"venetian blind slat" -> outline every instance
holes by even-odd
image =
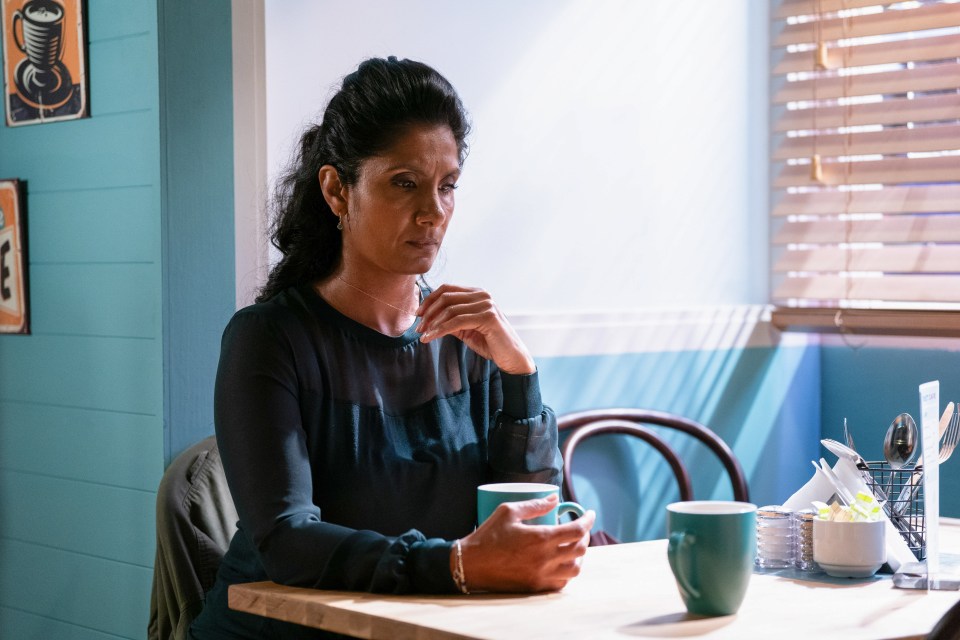
[[[952,303],[960,299],[960,278],[949,275],[886,275],[882,277],[870,277],[860,278],[825,275],[826,276],[788,278],[782,281],[775,289],[774,296],[779,299],[790,299],[813,300],[824,302],[853,301],[875,301],[876,306],[883,307],[883,302]]]
[[[960,25],[960,3],[957,4],[932,4],[901,10],[892,10],[846,18],[829,18],[821,20],[817,23],[812,21],[786,25],[775,39],[773,45],[777,47],[802,44],[815,43],[818,37],[823,41],[834,41],[844,38],[858,38],[910,31],[920,31]]]
[[[774,132],[821,129],[834,129],[843,126],[888,125],[949,121],[960,119],[960,92],[924,95],[909,98],[903,97],[886,99],[881,102],[859,104],[820,106],[813,108],[786,110],[776,116]]]
[[[865,272],[904,273],[960,273],[960,245],[917,245],[895,246],[886,245],[881,247],[860,249],[858,248],[824,247],[783,252],[774,265],[774,270],[778,272],[845,272],[850,271]]]
[[[916,62],[929,62],[960,57],[960,35],[946,35],[937,37],[920,38],[913,40],[887,42],[869,45],[845,46],[839,47],[827,46],[826,69],[831,70],[855,67],[863,67],[886,64]],[[777,75],[801,72],[813,72],[815,68],[815,56],[813,51],[787,53],[774,67],[773,73]]]
[[[883,72],[841,77],[829,77],[790,82],[786,82],[773,93],[773,104],[785,104],[791,102],[895,94],[905,94],[909,92],[928,92],[954,90],[960,85],[960,64],[954,62],[934,64]]]
[[[795,158],[808,158],[817,153],[822,157],[857,156],[872,154],[905,154],[911,152],[924,152],[954,150],[960,150],[960,124],[953,124],[915,128],[886,129],[881,131],[861,133],[803,136],[783,139],[774,151],[773,158],[780,160]]]
[[[771,16],[776,19],[782,19],[794,16],[811,16],[822,12],[828,13],[873,6],[881,4],[881,0],[783,0],[774,5]]]
[[[836,162],[823,164],[822,179],[814,180],[809,165],[783,166],[774,179],[773,184],[774,188],[831,185],[895,184],[914,183],[943,183],[960,181],[960,157],[953,156],[922,158],[892,158],[874,161],[854,162]]]
[[[960,185],[902,186],[887,187],[881,190],[849,191],[827,190],[802,193],[791,193],[779,192],[775,193],[775,204],[771,214],[776,217],[796,215],[814,215],[837,214],[844,212],[856,214],[871,213],[897,214],[904,213],[933,213],[960,212]]]
[[[821,219],[809,221],[784,222],[775,233],[772,241],[774,245],[789,245],[856,243],[960,243],[960,215],[904,216],[900,215],[866,220]]]

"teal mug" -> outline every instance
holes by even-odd
[[[535,483],[495,483],[478,486],[477,501],[478,523],[483,523],[501,503],[545,498],[552,494],[559,494],[559,488],[553,484]],[[556,525],[560,516],[567,513],[574,513],[578,516],[584,515],[585,511],[582,506],[574,502],[561,502],[548,513],[536,518],[523,521],[527,524],[548,525]]]
[[[744,598],[754,566],[756,554],[756,505],[744,502],[724,501],[686,501],[667,505],[668,559],[684,604],[690,613],[709,616],[729,615],[737,612]]]

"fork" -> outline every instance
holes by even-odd
[[[960,405],[955,403],[956,408],[954,413],[951,417],[951,421],[944,435],[939,452],[939,461],[942,463],[947,461],[952,455],[957,446],[960,441]]]
[[[844,432],[844,436],[847,446],[852,450],[856,451],[852,434],[850,430],[848,429],[847,418],[844,418],[843,428]]]
[[[960,404],[955,403],[954,411],[951,415],[949,424],[939,443],[938,460],[940,464],[946,462],[953,454],[960,440]],[[923,472],[915,472],[910,478],[907,485],[903,489],[897,498],[893,511],[893,515],[900,516],[904,513],[916,494],[919,490],[919,483]]]

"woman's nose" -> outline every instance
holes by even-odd
[[[418,213],[418,221],[422,223],[431,224],[437,224],[443,220],[447,215],[446,209],[439,193],[424,199],[421,203]]]

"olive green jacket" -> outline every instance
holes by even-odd
[[[224,475],[215,437],[211,436],[190,447],[176,458],[165,472],[158,491],[156,512],[157,542],[148,628],[148,640],[181,640],[189,638],[189,626],[202,609],[206,593],[213,585],[219,565],[237,527],[238,517]]]

